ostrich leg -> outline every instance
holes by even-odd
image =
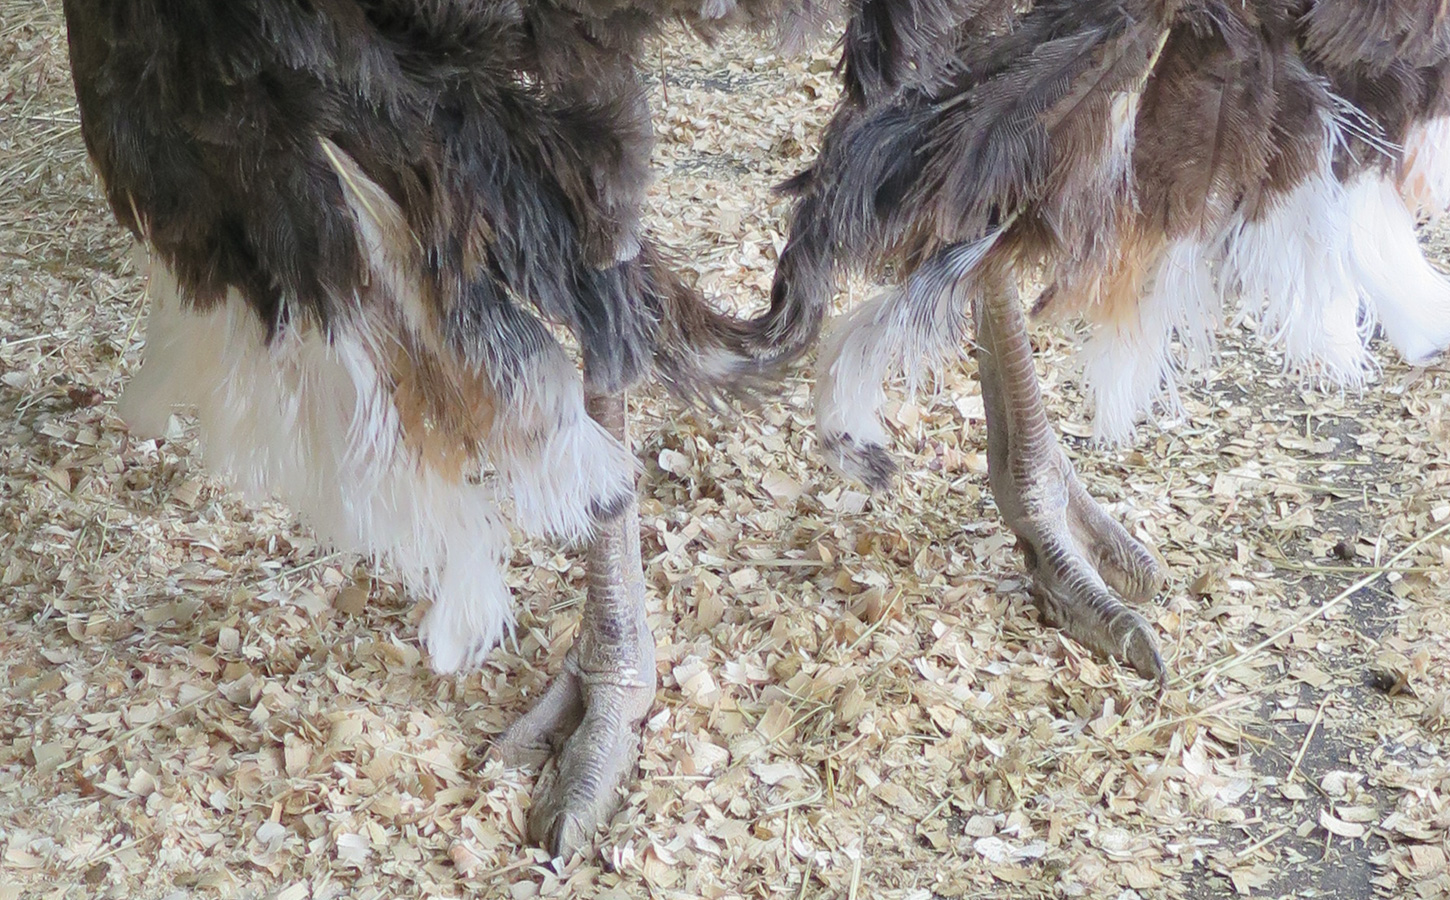
[[[989,476],[996,502],[1019,540],[1033,583],[1031,593],[1045,621],[1058,627],[1096,653],[1125,661],[1144,677],[1162,682],[1166,672],[1152,631],[1145,619],[1122,603],[1111,591],[1132,602],[1147,601],[1161,588],[1164,577],[1149,552],[1101,509],[1085,490],[1050,427],[1042,401],[1025,320],[1012,279],[1003,272],[984,272],[974,311],[977,333],[976,351],[987,417]]]
[[[517,761],[532,749],[552,744],[556,761],[554,772],[541,778],[529,816],[530,838],[556,856],[567,857],[588,844],[619,803],[619,789],[632,772],[640,752],[640,727],[656,693],[655,645],[646,621],[637,503],[632,497],[624,509],[600,523],[587,555],[588,584],[578,637],[564,660],[564,668],[532,708],[503,734],[495,750],[506,760]],[[589,414],[619,439],[627,441],[625,397],[620,393],[587,397]]]

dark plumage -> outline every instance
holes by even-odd
[[[543,5],[528,16],[508,3],[320,3],[310,7],[253,0],[230,4],[68,3],[73,62],[86,137],[120,221],[140,234],[176,269],[182,286],[198,305],[214,303],[235,287],[274,331],[294,315],[312,318],[327,329],[353,312],[347,306],[367,277],[340,184],[318,139],[330,139],[398,204],[423,252],[431,305],[464,351],[476,349],[477,338],[459,324],[489,317],[488,306],[522,301],[575,333],[591,358],[590,376],[605,387],[621,387],[651,368],[656,351],[685,352],[682,346],[659,347],[657,327],[666,310],[657,271],[634,256],[651,136],[647,108],[631,67],[631,54],[653,18],[623,29],[612,55],[591,50],[577,15],[565,17],[564,40],[540,41],[530,33],[559,11]],[[601,78],[554,88],[566,65],[589,62]],[[670,370],[688,381],[688,361],[671,359]]]

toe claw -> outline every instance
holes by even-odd
[[[1160,592],[1165,574],[1150,551],[1098,506],[1086,492],[1063,457],[1057,469],[1049,472],[1024,501],[1015,483],[1003,486],[1015,492],[1007,506],[1009,522],[1020,538],[1026,564],[1033,577],[1032,594],[1045,622],[1060,628],[1100,657],[1116,659],[1132,668],[1142,677],[1162,683],[1167,674],[1151,624],[1118,598],[1142,604]],[[1042,501],[1053,496],[1063,501],[1059,506]]]
[[[566,859],[588,846],[600,823],[596,823],[591,827],[580,821],[579,817],[565,811],[554,818],[551,824],[553,833],[551,836],[535,836],[538,843],[546,848],[552,857]]]
[[[1162,684],[1166,679],[1167,670],[1156,641],[1147,622],[1133,612],[1133,624],[1121,646],[1120,658],[1131,666],[1142,678]]]
[[[610,726],[599,728],[603,717],[588,718],[558,752],[556,769],[546,785],[541,782],[529,818],[530,839],[550,852],[551,856],[566,859],[589,846],[622,802],[620,787],[626,782],[638,757],[640,744],[632,724],[620,729]]]
[[[1115,659],[1132,667],[1141,677],[1161,683],[1166,677],[1166,670],[1151,626],[1146,619],[1111,595],[1104,584],[1089,571],[1084,561],[1072,556],[1045,554],[1043,560],[1052,562],[1056,567],[1040,566],[1035,572],[1031,594],[1045,623],[1057,627],[1100,657]]]

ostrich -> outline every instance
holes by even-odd
[[[824,346],[818,400],[824,443],[840,465],[879,487],[891,473],[875,411],[882,377],[898,359],[937,356],[960,343],[972,307],[988,411],[991,478],[999,504],[1025,547],[1043,611],[1086,645],[1160,678],[1164,668],[1148,623],[1119,601],[1149,598],[1162,582],[1151,556],[1085,494],[1043,415],[1015,286],[1023,268],[1051,262],[1054,280],[1038,307],[1098,322],[1096,392],[1106,433],[1172,390],[1168,337],[1196,337],[1222,292],[1281,303],[1264,321],[1284,335],[1294,361],[1350,381],[1363,375],[1362,324],[1374,310],[1405,354],[1424,355],[1448,341],[1444,283],[1413,247],[1413,215],[1450,199],[1442,160],[1444,17],[1429,4],[1255,3],[955,0],[859,0],[843,43],[847,93],[814,167],[789,186],[801,197],[767,312],[747,321],[718,315],[674,274],[639,221],[652,131],[636,64],[643,40],[668,18],[702,29],[775,23],[786,39],[808,31],[822,11],[810,0],[506,0],[243,0],[181,4],[149,0],[65,0],[83,134],[117,219],[139,238],[151,296],[145,359],[120,405],[134,432],[159,433],[173,408],[195,407],[210,461],[254,495],[283,498],[332,543],[386,558],[430,608],[421,628],[433,667],[444,673],[476,665],[512,623],[504,573],[510,520],[527,531],[587,542],[589,582],[578,639],[557,679],[496,745],[506,757],[543,741],[557,745],[555,778],[537,791],[529,834],[558,856],[581,848],[610,813],[639,751],[639,726],[655,693],[654,642],[647,628],[624,390],[649,373],[692,400],[769,378],[815,340],[838,263],[892,265],[904,284],[854,315]],[[1349,268],[1327,287],[1300,273],[1313,252]],[[1205,96],[1221,100],[1223,126],[1179,127]],[[1379,240],[1350,240],[1350,219],[1372,211]],[[549,326],[566,329],[582,347],[583,378]],[[1391,273],[1414,280],[1414,297],[1387,296]],[[1175,281],[1186,257],[1196,280]],[[1302,208],[1326,215],[1305,227]]]
[[[821,443],[833,463],[874,488],[886,486],[893,468],[877,413],[889,373],[959,351],[971,322],[987,417],[989,481],[1004,518],[1019,538],[1042,617],[1102,655],[1118,658],[1151,680],[1167,674],[1150,625],[1129,605],[1151,599],[1164,580],[1151,554],[1088,496],[1050,428],[1036,378],[1018,287],[1028,275],[1044,273],[1047,286],[1033,304],[1039,315],[1080,315],[1092,328],[1082,354],[1099,439],[1122,440],[1143,412],[1176,405],[1175,375],[1186,360],[1211,354],[1227,303],[1237,302],[1283,350],[1288,366],[1346,386],[1361,383],[1374,369],[1365,344],[1376,322],[1405,360],[1425,363],[1450,344],[1450,282],[1426,260],[1416,242],[1415,221],[1450,207],[1450,10],[1430,0],[1041,0],[1032,4],[927,0],[859,0],[844,38],[844,93],[814,164],[784,187],[799,196],[772,295],[800,320],[819,323],[841,266],[892,271],[897,285],[850,314],[824,341],[814,397]]]
[[[476,666],[513,623],[505,577],[510,521],[530,532],[587,542],[588,587],[579,636],[555,682],[496,745],[505,757],[545,741],[558,745],[556,776],[534,799],[530,837],[561,856],[584,845],[610,813],[639,752],[639,726],[656,693],[654,643],[646,624],[632,456],[625,429],[625,389],[650,372],[687,397],[710,399],[762,375],[800,350],[779,309],[748,322],[718,315],[672,272],[639,222],[653,130],[635,63],[644,39],[665,20],[680,17],[706,32],[732,24],[778,23],[786,39],[814,16],[811,0],[732,0],[571,3],[548,0],[225,0],[65,0],[70,52],[85,141],[117,220],[137,237],[151,297],[144,361],[119,404],[134,433],[162,433],[173,408],[194,407],[210,462],[254,496],[279,496],[332,544],[388,559],[412,593],[433,602],[420,627],[434,669],[445,673]],[[548,326],[566,329],[582,348],[583,376]]]

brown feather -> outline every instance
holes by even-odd
[[[1437,64],[1450,54],[1450,0],[1316,0],[1302,19],[1302,34],[1305,51],[1309,57],[1331,70],[1358,68],[1376,72],[1398,65],[1417,67]]]
[[[1151,21],[1140,24],[1100,47],[1095,65],[1074,83],[1071,91],[1043,115],[1043,123],[1048,133],[1052,165],[1036,214],[1041,217],[1059,256],[1087,260],[1107,255],[1117,242],[1117,228],[1125,207],[1132,207],[1131,166],[1136,127],[1135,122],[1146,83],[1164,48],[1170,32],[1165,24]]]
[[[1138,179],[1138,201],[1146,216],[1157,222],[1170,239],[1194,235],[1206,237],[1221,228],[1245,195],[1265,179],[1273,148],[1271,132],[1275,110],[1271,55],[1252,23],[1224,3],[1208,5],[1202,15],[1175,28],[1142,103],[1134,164]]]
[[[1301,184],[1318,169],[1326,141],[1326,120],[1333,106],[1333,100],[1323,79],[1308,70],[1291,44],[1280,43],[1270,52],[1273,63],[1268,69],[1276,102],[1273,124],[1270,133],[1272,148],[1264,180],[1246,196],[1244,214],[1251,221],[1259,218],[1271,208],[1273,199]]]
[[[1160,224],[1150,221],[1144,216],[1124,211],[1126,220],[1115,226],[1115,252],[1105,260],[1060,261],[1055,274],[1056,278],[1033,309],[1033,316],[1060,320],[1079,314],[1094,322],[1116,323],[1123,321],[1136,310],[1149,280],[1156,272],[1168,244]]]
[[[992,42],[993,54],[978,66],[967,70],[941,104],[922,151],[926,160],[917,201],[936,224],[936,235],[946,242],[970,239],[982,234],[996,218],[1025,208],[1046,196],[1055,174],[1059,186],[1075,181],[1073,176],[1100,166],[1113,95],[1139,79],[1173,4],[1152,3],[1126,4],[1087,2],[1072,4],[1041,4],[1023,18],[1016,32]],[[1081,147],[1091,147],[1075,174],[1071,157]],[[1055,148],[1054,140],[1066,142],[1062,153]]]

